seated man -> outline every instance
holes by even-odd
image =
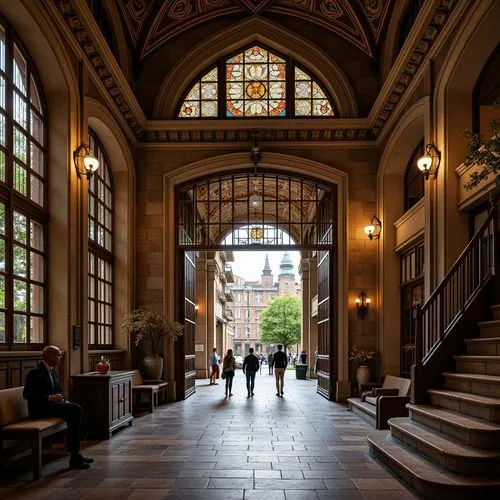
[[[93,460],[80,454],[80,438],[82,427],[82,409],[78,404],[67,401],[62,392],[54,366],[58,366],[62,358],[61,350],[55,346],[46,346],[42,352],[42,361],[27,374],[23,395],[28,403],[28,409],[30,417],[35,418],[54,417],[66,420],[68,428],[68,448],[71,454],[69,465],[71,469],[86,469]]]

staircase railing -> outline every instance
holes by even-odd
[[[441,346],[453,332],[456,326],[473,304],[481,291],[498,270],[498,253],[497,210],[495,204],[490,211],[486,220],[471,240],[456,262],[428,299],[421,308],[418,304],[414,310],[415,326],[416,365],[412,369],[413,392],[412,399],[420,400],[425,399],[424,394],[428,388],[423,381],[423,372]]]

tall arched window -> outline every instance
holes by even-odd
[[[96,349],[113,346],[113,324],[114,279],[113,228],[113,189],[111,172],[104,148],[93,131],[89,129],[89,140],[91,149],[94,155],[99,161],[100,167],[89,181],[88,190],[88,312],[89,348]]]
[[[425,193],[424,188],[424,178],[421,171],[418,169],[417,160],[423,155],[424,145],[423,138],[414,151],[407,166],[404,177],[404,208],[405,212],[411,208],[422,198],[423,198]]]
[[[46,184],[47,169],[46,164],[46,114],[42,91],[35,68],[21,42],[7,21],[0,18],[0,350],[18,350],[38,348],[47,342],[47,236],[48,220]]]
[[[300,66],[291,58],[277,53],[261,46],[253,44],[221,59],[216,65],[204,71],[184,94],[177,114],[178,118],[245,118],[268,117],[334,117],[335,113],[332,100],[319,82],[311,76],[310,72]]]
[[[499,109],[500,99],[500,43],[491,55],[483,68],[474,88],[473,95],[473,130],[487,138],[491,137],[491,130],[489,124],[490,120],[495,119],[500,119],[500,113]]]

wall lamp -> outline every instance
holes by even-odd
[[[85,175],[89,181],[99,167],[99,162],[97,158],[92,154],[90,147],[86,144],[82,142],[80,146],[74,151],[73,156],[76,169],[79,176]]]
[[[370,224],[364,227],[364,232],[366,233],[370,240],[381,238],[380,237],[381,229],[381,222],[379,218],[375,215],[373,215],[372,220],[371,218]]]
[[[195,311],[195,315],[197,315],[199,310],[199,305],[197,304],[196,303],[194,307]]]
[[[369,310],[369,306],[371,302],[371,300],[366,294],[363,290],[361,292],[357,298],[355,299],[357,311],[358,316],[363,320],[367,315]]]
[[[428,143],[424,148],[424,153],[417,161],[417,166],[426,180],[428,180],[430,175],[436,177],[440,162],[440,152],[433,143]]]

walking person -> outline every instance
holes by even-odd
[[[268,356],[268,362],[269,374],[273,375],[273,354],[271,351]]]
[[[225,384],[225,397],[229,397],[233,396],[232,389],[232,385],[235,372],[235,360],[232,349],[228,349],[226,356],[224,356],[222,368],[224,375],[226,383]]]
[[[219,377],[219,369],[220,359],[218,355],[217,354],[217,348],[214,347],[212,352],[210,355],[211,374],[210,375],[210,385],[218,385],[217,380]]]
[[[314,373],[317,373],[317,366],[319,355],[319,348],[318,346],[314,353]]]
[[[284,384],[284,375],[288,362],[286,354],[282,350],[282,346],[280,343],[277,347],[278,351],[273,355],[273,365],[275,369],[276,388],[277,390],[276,396],[283,397],[284,391],[283,392]]]
[[[258,357],[254,355],[254,349],[249,347],[249,354],[245,358],[243,362],[242,369],[243,373],[246,374],[246,385],[248,393],[247,397],[254,396],[254,392],[255,378],[256,373],[259,369],[259,361]]]

